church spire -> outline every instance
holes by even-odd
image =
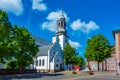
[[[60,10],[60,14],[59,18],[65,18],[62,10]]]
[[[66,35],[66,22],[63,11],[61,9],[60,14],[60,15],[57,21],[57,28],[56,35],[58,35],[62,34]]]
[[[52,42],[55,43],[55,42],[59,42],[60,45],[62,50],[63,50],[66,45],[67,42],[68,44],[69,38],[67,35],[66,24],[66,22],[65,17],[63,11],[61,9],[60,14],[57,21],[57,27],[55,36],[53,36]]]

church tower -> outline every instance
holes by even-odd
[[[52,41],[54,44],[56,41],[57,36],[59,39],[59,43],[62,49],[63,50],[66,45],[67,42],[68,44],[69,38],[68,40],[69,37],[67,35],[66,26],[66,22],[63,12],[61,11],[60,15],[57,21],[57,27],[55,36],[53,36]]]

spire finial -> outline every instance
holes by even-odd
[[[60,11],[60,15],[59,18],[65,18],[64,15],[62,8]]]

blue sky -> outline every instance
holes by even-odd
[[[58,19],[60,12],[61,8],[62,9],[66,18],[67,24],[67,29],[68,35],[70,38],[70,44],[74,47],[76,48],[79,53],[80,57],[84,55],[87,39],[91,38],[93,35],[102,34],[106,36],[109,40],[111,44],[114,44],[114,41],[112,33],[113,30],[120,29],[120,0],[9,0],[0,0],[0,8],[8,13],[9,18],[13,25],[16,24],[20,26],[25,26],[32,34],[43,38],[49,41],[53,40],[52,39],[52,37],[55,33],[56,24],[56,20]]]

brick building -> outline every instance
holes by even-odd
[[[113,33],[114,38],[115,42],[115,47],[116,59],[116,65],[117,63],[116,68],[118,69],[116,69],[119,74],[120,74],[120,30],[114,30]]]
[[[114,53],[112,53],[110,58],[109,58],[105,60],[99,64],[99,70],[103,70],[116,71],[116,54]],[[91,68],[91,70],[96,71],[98,70],[98,63],[95,61],[90,61],[89,64]]]
[[[114,48],[115,48],[113,52],[111,53],[111,57],[107,59],[100,63],[100,70],[105,70],[116,71],[118,71],[116,72],[120,74],[120,30],[115,30],[111,33],[113,33],[113,35],[115,42]],[[95,71],[96,71],[98,66],[97,62],[93,61],[90,61],[89,64],[92,70]]]

